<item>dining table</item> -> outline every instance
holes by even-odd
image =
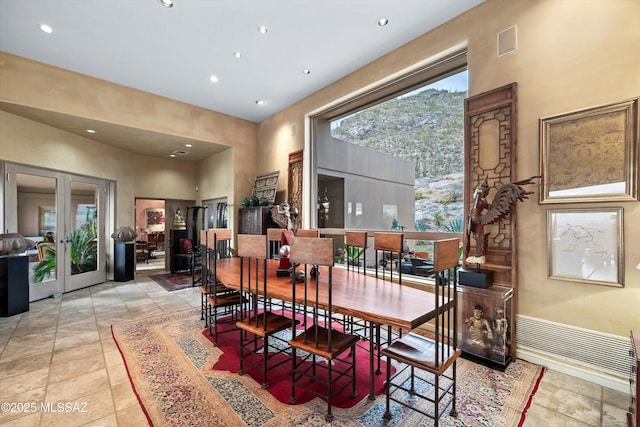
[[[437,307],[446,308],[454,301],[440,295],[437,305],[435,295],[430,292],[394,282],[386,279],[338,267],[332,267],[332,286],[331,311],[345,316],[350,316],[370,322],[372,333],[374,325],[381,325],[395,327],[404,330],[411,330],[434,318]],[[304,304],[304,283],[296,282],[295,302],[291,277],[278,275],[279,260],[268,258],[266,272],[267,278],[266,297],[296,304]],[[226,287],[240,291],[240,274],[241,258],[235,257],[216,260],[216,276]],[[308,288],[308,297],[315,298],[316,294],[315,289],[318,285],[318,303],[324,309],[328,309],[328,267],[320,266],[319,280],[311,279]],[[370,345],[370,379],[369,398],[374,400],[374,358],[375,342],[371,334]],[[262,284],[264,271],[260,268],[258,279]],[[248,262],[243,262],[243,268],[248,269]],[[259,286],[259,294],[263,293],[262,286]]]

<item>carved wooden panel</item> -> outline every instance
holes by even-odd
[[[475,188],[486,178],[491,189],[486,199],[491,203],[498,189],[505,184],[516,181],[517,105],[517,83],[508,85],[465,99],[465,217],[468,217]],[[506,344],[509,348],[501,355],[516,358],[516,327],[515,320],[517,312],[517,258],[516,211],[512,210],[510,215],[496,223],[484,226],[484,231],[489,233],[486,261],[480,268],[493,271],[493,286],[487,289],[477,289],[461,296],[461,306],[491,305],[475,294],[489,294],[500,285],[514,290],[512,298],[505,302],[504,313],[511,312],[510,341]],[[475,253],[475,240],[464,233],[464,245],[470,239],[470,245]],[[464,265],[472,270],[476,265]],[[462,318],[470,314],[462,312]],[[485,360],[491,360],[488,355]]]
[[[302,196],[303,174],[303,151],[299,151],[289,154],[288,179],[288,195],[287,200],[293,212],[296,208],[299,214],[296,218],[292,218],[295,222],[292,229],[297,230],[300,226],[302,217],[301,213],[302,209]]]
[[[465,185],[465,214],[468,215],[475,188],[486,178],[491,189],[487,198],[491,202],[497,190],[503,185],[515,181],[515,156],[517,117],[516,103],[517,85],[514,83],[494,90],[468,98],[465,102],[465,160],[466,164]],[[497,223],[485,226],[485,232],[489,232],[489,242],[486,255],[486,263],[481,268],[494,271],[494,284],[513,287],[517,278],[515,264],[515,211],[511,215]],[[471,247],[475,246],[475,240],[471,239]],[[467,237],[465,232],[465,246]]]

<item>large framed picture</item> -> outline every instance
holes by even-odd
[[[638,98],[625,101],[540,119],[539,123],[540,147],[541,203],[553,203],[636,200],[638,196]]]
[[[548,272],[549,278],[570,281],[620,287],[624,286],[623,221],[623,208],[604,208],[600,209],[579,209],[547,210]]]

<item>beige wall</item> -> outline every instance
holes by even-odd
[[[217,191],[228,193],[230,203],[246,182],[243,174],[254,175],[256,167],[256,146],[257,124],[247,121],[118,85],[5,53],[0,51],[0,102],[18,106],[102,121],[124,126],[193,139],[236,148],[234,158],[227,153],[221,154],[223,161],[213,159],[205,160],[216,165],[216,170],[207,171],[204,177],[199,177],[199,164],[173,159],[134,155],[0,110],[0,160],[4,160],[117,181],[116,226],[135,226],[134,197],[194,200],[199,199],[196,187],[208,186],[212,193],[206,197],[218,197]],[[216,181],[221,177],[225,183],[224,190],[207,180]]]
[[[534,1],[488,0],[472,10],[288,108],[261,123],[258,130],[260,155],[258,173],[287,169],[287,153],[305,148],[304,116],[362,88],[460,45],[468,45],[469,75],[469,94],[473,95],[514,82],[518,82],[518,179],[538,174],[538,118],[640,96],[640,77],[638,58],[640,50],[640,26],[636,24],[640,11],[640,2],[633,0],[544,0]],[[557,205],[538,205],[537,194],[518,209],[519,313],[539,318],[627,337],[629,330],[640,326],[640,272],[632,267],[640,262],[640,246],[636,241],[640,235],[640,202]],[[546,210],[552,208],[608,207],[621,205],[624,209],[625,265],[625,288],[616,288],[546,279]],[[496,54],[497,33],[514,25],[518,27],[518,49],[515,53],[498,58]],[[292,137],[289,130],[292,123],[297,125],[297,134]],[[286,181],[280,180],[279,189],[286,189]]]

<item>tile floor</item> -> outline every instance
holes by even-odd
[[[0,425],[23,426],[141,426],[147,423],[130,385],[122,360],[111,336],[110,328],[111,324],[200,306],[200,295],[197,287],[169,293],[143,274],[139,273],[133,282],[109,282],[66,294],[56,299],[51,298],[31,303],[29,312],[7,318],[0,318],[0,403],[14,403],[13,409],[22,409],[22,413],[0,411]],[[525,427],[586,426],[625,426],[629,395],[556,372],[547,370],[527,416]],[[46,411],[40,405],[52,404],[58,412]],[[55,402],[66,402],[67,406],[57,407]]]

